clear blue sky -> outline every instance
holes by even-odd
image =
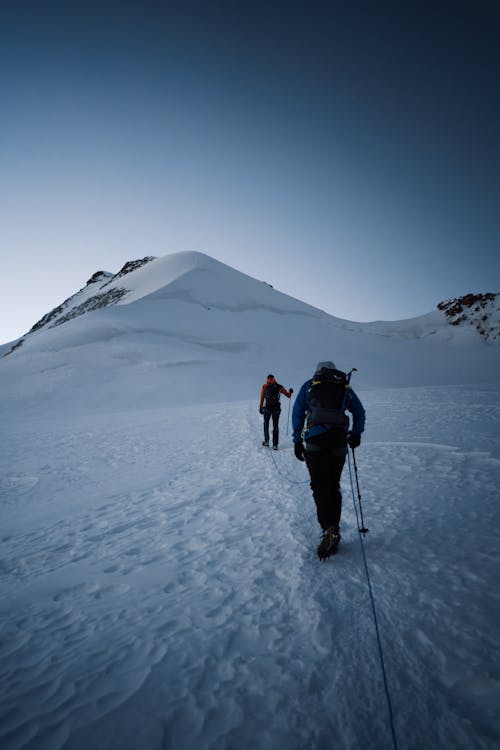
[[[0,343],[24,333],[38,318],[80,288],[95,270],[117,271],[127,259],[186,250],[200,250],[337,316],[358,320],[407,318],[430,311],[438,301],[472,291],[499,291],[500,283],[500,6],[494,2],[255,2],[167,2],[49,2],[2,5],[0,24],[0,245],[2,253]]]

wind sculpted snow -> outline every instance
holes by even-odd
[[[391,747],[387,707],[347,468],[343,473],[344,510],[340,554],[321,565],[315,555],[318,533],[305,467],[293,458],[283,410],[281,449],[275,455],[260,446],[262,427],[256,401],[212,404],[85,414],[80,404],[69,414],[3,421],[0,490],[2,527],[0,665],[2,671],[0,745],[5,749],[200,750],[287,750]],[[496,712],[500,698],[498,492],[500,481],[499,386],[358,390],[368,412],[367,434],[357,452],[366,526],[365,548],[377,609],[399,748],[494,749],[500,741]]]

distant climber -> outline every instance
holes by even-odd
[[[263,384],[261,391],[259,410],[264,417],[264,437],[263,446],[269,446],[269,441],[270,437],[269,430],[269,424],[272,417],[273,429],[273,449],[277,451],[279,442],[279,421],[281,409],[280,398],[280,393],[290,399],[294,389],[286,390],[282,385],[278,383],[273,374],[268,374],[266,383]]]
[[[365,412],[360,400],[349,385],[348,378],[344,372],[338,370],[332,361],[318,362],[314,376],[303,384],[295,401],[292,416],[294,450],[296,458],[306,462],[311,480],[310,484],[316,506],[318,520],[323,532],[321,541],[317,551],[320,559],[325,559],[336,552],[340,539],[340,522],[342,506],[342,497],[340,489],[340,479],[349,445],[353,449],[359,447],[365,424]],[[349,432],[349,417],[344,413],[347,409],[353,416],[352,428]],[[305,422],[304,445],[302,437]]]

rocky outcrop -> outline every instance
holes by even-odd
[[[76,316],[72,314],[74,310],[81,309],[80,314],[87,311],[85,308],[85,303],[72,308],[68,314],[64,315],[65,310],[69,308],[72,302],[77,299],[82,292],[91,285],[101,282],[102,289],[102,282],[107,279],[107,283],[114,278],[113,274],[103,271],[96,271],[86,283],[86,286],[81,289],[75,294],[65,300],[58,306],[45,315],[38,321],[34,324],[28,333],[30,334],[39,330],[45,327],[52,327]]]
[[[24,341],[24,338],[21,338],[18,342],[11,347],[4,355],[3,353],[3,357],[6,357],[17,349],[21,347]]]
[[[85,313],[117,302],[124,297],[127,292],[125,288],[112,289],[104,293],[98,293],[92,297],[88,298],[83,303],[70,306],[77,300],[78,296],[92,284],[97,284],[100,291],[118,279],[134,271],[154,259],[153,255],[125,263],[118,273],[114,274],[103,271],[96,271],[86,283],[86,286],[44,316],[30,329],[29,334],[45,327],[54,327]]]
[[[98,271],[93,274],[91,278],[87,281],[86,286],[88,286],[93,283],[102,282],[106,279],[112,279],[114,275],[108,272],[102,271]]]
[[[52,310],[35,323],[29,331],[28,335],[37,331],[47,326],[59,317],[58,316],[62,314],[67,304],[72,298],[72,297],[66,300],[60,305]]]
[[[59,317],[50,327],[56,327],[70,320],[88,312],[102,308],[118,302],[127,293],[127,289],[112,289],[105,293],[98,294],[88,299],[81,304],[73,308],[66,314]]]
[[[111,277],[103,286],[103,287],[107,286],[111,283],[124,276],[136,270],[147,263],[155,259],[155,256],[146,256],[144,258],[132,261],[128,261],[122,268],[118,273]]]
[[[119,302],[127,293],[127,289],[123,287],[110,289],[103,292],[102,290],[118,279],[136,270],[150,261],[154,260],[154,256],[146,256],[145,258],[126,262],[117,274],[103,271],[96,271],[88,280],[85,286],[75,294],[65,300],[35,323],[26,335],[26,337],[44,328],[53,328],[84,314]],[[3,356],[7,356],[21,346],[25,340],[24,336]],[[90,285],[96,285],[96,293],[88,297]],[[78,301],[83,297],[83,301]]]
[[[470,293],[463,296],[439,303],[437,308],[444,313],[450,325],[457,326],[473,326],[484,340],[500,344],[500,295],[495,293],[475,294]]]

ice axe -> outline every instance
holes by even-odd
[[[293,393],[293,388],[291,388],[289,389],[290,395],[288,409],[287,426],[286,433],[287,437],[289,433],[290,410],[291,404],[291,396]]]

